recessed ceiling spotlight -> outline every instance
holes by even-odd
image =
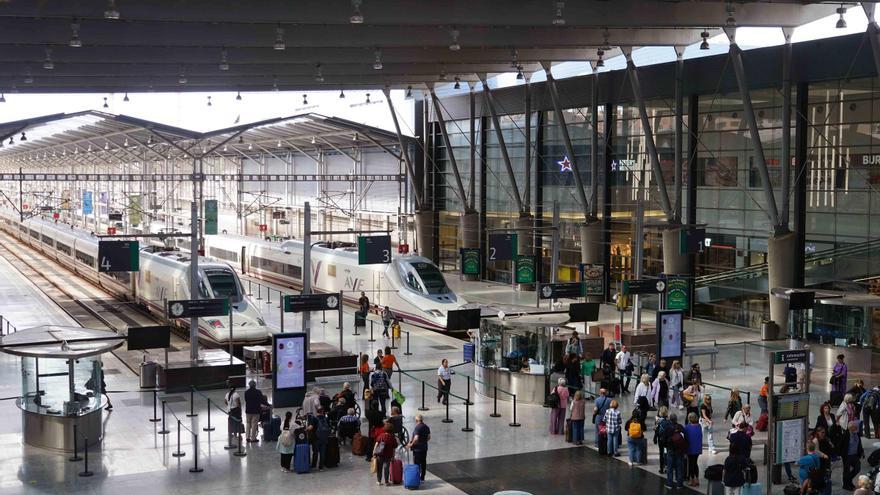
[[[353,8],[353,12],[349,19],[351,24],[363,24],[364,20],[363,16],[360,10],[360,6],[362,5],[362,0],[351,0],[352,6]]]
[[[303,106],[304,106],[308,105],[307,94],[303,94]]]
[[[374,60],[373,67],[375,70],[379,70],[383,69],[382,56],[382,52],[378,49],[377,48],[374,52]]]
[[[6,103],[5,94],[1,93],[0,94],[0,103]]]
[[[411,98],[412,96],[412,86],[407,86],[405,96],[407,98]]]
[[[220,71],[229,71],[228,57],[228,53],[225,47],[221,49],[219,66],[218,67]]]
[[[212,106],[212,98],[209,94],[209,96],[207,96],[207,106],[210,107]]]
[[[286,44],[284,38],[284,34],[285,32],[283,27],[279,23],[275,30],[275,41],[273,46],[274,50],[282,51],[286,49]]]
[[[242,101],[242,97],[240,91],[238,91],[235,100],[238,101]]]
[[[103,97],[103,108],[107,109],[108,107],[109,109],[108,99],[107,97]]]
[[[460,84],[460,78],[456,76],[454,79],[455,80],[454,89],[460,89],[461,85]]]
[[[707,31],[703,31],[700,35],[702,39],[702,41],[700,45],[700,49],[703,50],[708,50],[710,47],[708,41],[709,36],[709,32]]]
[[[555,16],[552,22],[553,26],[564,26],[566,22],[563,16],[563,11],[565,4],[563,1],[556,1],[554,6],[555,10]]]
[[[54,68],[54,63],[52,59],[52,50],[51,48],[47,48],[45,49],[46,57],[43,64],[43,68],[46,70],[53,70]]]
[[[316,82],[324,82],[324,78],[322,72],[322,67],[320,63],[316,63],[316,73],[315,78]]]
[[[124,96],[123,102],[128,102],[130,101],[127,91]]]
[[[836,27],[838,29],[843,29],[847,28],[847,24],[844,16],[847,10],[842,3],[841,6],[835,10],[839,15],[839,19],[837,20]]]
[[[339,97],[340,99],[344,99],[345,97],[344,90],[341,89],[340,92]]]
[[[461,45],[459,44],[458,40],[460,33],[458,29],[453,29],[450,31],[451,41],[449,48],[452,51],[458,51],[461,49]]]
[[[518,66],[516,67],[517,71],[516,79],[519,80],[523,80],[524,78],[523,70],[522,66]]]
[[[68,46],[75,48],[82,47],[82,43],[79,37],[79,33],[80,25],[75,18],[71,24],[71,29],[72,33],[69,41]]]
[[[116,3],[115,0],[109,0],[107,9],[104,13],[104,19],[118,20],[120,18],[120,14],[116,7]]]

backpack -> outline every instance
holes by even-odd
[[[687,449],[687,441],[684,434],[683,428],[679,425],[675,425],[672,430],[670,434],[669,443],[675,450],[679,455],[684,454]]]
[[[667,438],[667,428],[670,423],[669,419],[663,418],[658,423],[656,427],[656,431],[655,438],[660,441],[665,442]]]
[[[783,371],[784,378],[786,383],[795,383],[797,380],[797,369],[791,366],[786,366]]]
[[[863,408],[872,410],[876,408],[878,396],[878,392],[870,392],[864,401]]]
[[[756,465],[749,459],[748,459],[744,469],[744,475],[746,482],[752,484],[757,483],[758,479],[758,471]]]
[[[630,438],[638,439],[642,437],[643,434],[641,424],[639,421],[632,420],[629,425],[628,432]]]
[[[555,388],[547,397],[544,404],[544,407],[551,408],[558,408],[560,404],[560,397]]]
[[[316,429],[316,437],[320,440],[326,440],[330,435],[330,428],[327,420],[325,416],[318,416],[316,419],[317,424]]]
[[[285,447],[289,447],[293,445],[295,440],[294,434],[292,433],[290,429],[285,429],[281,434],[279,438],[279,443]]]

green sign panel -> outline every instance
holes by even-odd
[[[480,275],[480,248],[461,248],[460,252],[461,254],[461,275]]]
[[[204,230],[204,235],[217,235],[218,231],[218,200],[205,200],[204,209],[205,213]]]
[[[682,278],[668,278],[667,281],[666,308],[670,310],[689,310],[689,280]]]
[[[141,222],[141,195],[132,195],[129,199],[129,223],[132,225],[139,225]]]
[[[585,288],[585,296],[604,296],[605,292],[604,283],[605,279],[604,274],[604,265],[598,264],[580,264],[581,273]]]
[[[535,258],[530,255],[516,255],[516,270],[515,277],[516,283],[529,284],[534,283],[536,279],[535,262]]]

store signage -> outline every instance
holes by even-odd
[[[581,279],[585,286],[585,296],[604,296],[605,292],[605,288],[604,265],[598,264],[586,264],[582,263],[578,265]]]
[[[611,171],[626,172],[634,171],[637,165],[637,161],[629,159],[621,159],[617,160],[613,160],[611,164]]]
[[[218,200],[206,200],[204,204],[205,215],[204,232],[205,235],[216,235],[218,230]]]
[[[480,265],[481,257],[479,248],[460,248],[461,262],[461,275],[480,275]]]
[[[515,276],[516,283],[525,284],[529,284],[534,283],[536,279],[535,264],[535,258],[530,255],[517,255],[516,260],[516,278]]]
[[[669,277],[666,282],[666,308],[670,310],[689,310],[689,279],[683,278]]]
[[[557,163],[560,167],[560,172],[571,172],[573,171],[572,167],[572,163],[566,155],[562,160],[558,161],[557,162]]]

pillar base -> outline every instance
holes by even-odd
[[[467,248],[479,248],[480,244],[480,232],[479,213],[474,211],[463,213],[460,218],[459,227],[461,243],[462,247]],[[463,280],[470,281],[476,281],[480,279],[480,275],[463,275]]]
[[[678,224],[670,224],[662,233],[663,272],[668,275],[684,275],[690,273],[689,260],[689,255],[680,253],[680,235],[683,229],[682,225]]]
[[[772,289],[781,287],[793,288],[795,283],[795,272],[792,260],[796,259],[796,254],[797,243],[796,234],[791,232],[780,234],[773,234],[768,239],[768,281],[770,313],[770,317],[779,327],[783,335],[788,335],[789,300],[772,295]]]

